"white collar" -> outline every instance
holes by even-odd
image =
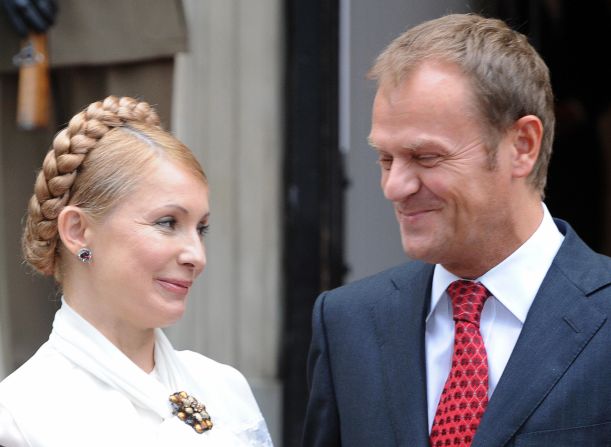
[[[92,413],[103,418],[107,410],[126,418],[126,424],[120,427],[132,426],[133,430],[122,428],[108,434],[124,441],[105,445],[134,445],[133,438],[144,439],[136,445],[159,446],[178,445],[185,447],[208,445],[221,446],[271,446],[271,440],[263,419],[246,381],[237,371],[193,353],[187,356],[178,354],[160,329],[155,329],[155,371],[149,374],[142,370],[63,300],[61,308],[56,313],[49,341],[51,347],[110,389],[109,395],[120,395],[134,405],[158,416],[158,425],[146,431],[141,424],[142,416],[128,405],[108,406],[108,402],[118,402],[114,397],[94,402]],[[169,399],[170,394],[182,390],[191,393],[207,404],[211,401],[217,410],[211,412],[214,428],[201,435],[173,414]],[[47,427],[58,418],[46,418],[45,423]],[[82,424],[75,428],[78,436],[84,428]]]
[[[155,353],[156,375],[150,375],[142,370],[90,323],[82,317],[62,298],[62,306],[56,313],[49,341],[55,349],[74,363],[98,379],[121,392],[135,404],[156,413],[162,420],[172,418],[172,412],[168,399],[170,394],[186,388],[183,369],[170,342],[160,329],[155,329]]]
[[[527,314],[538,290],[564,238],[556,226],[546,206],[542,202],[543,212],[543,220],[531,237],[507,258],[476,280],[481,282],[499,302],[503,304],[520,322],[524,323]],[[436,308],[450,283],[460,278],[446,270],[443,266],[436,264],[434,272],[432,286],[430,311],[427,320]]]

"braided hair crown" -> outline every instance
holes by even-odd
[[[35,270],[44,275],[55,275],[58,279],[58,249],[59,239],[57,219],[63,208],[70,203],[71,198],[74,194],[73,188],[83,162],[104,136],[114,129],[135,126],[141,128],[159,128],[160,120],[155,110],[146,102],[127,97],[110,96],[101,101],[92,103],[84,110],[74,116],[66,127],[57,134],[38,174],[35,182],[34,193],[29,201],[27,218],[22,239],[22,246],[24,258]]]

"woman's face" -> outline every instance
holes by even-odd
[[[166,160],[157,160],[151,172],[137,187],[131,195],[123,200],[100,222],[90,227],[87,237],[93,253],[93,262],[88,265],[92,303],[98,314],[94,323],[112,331],[125,327],[130,329],[143,330],[168,326],[180,318],[184,312],[188,293],[194,280],[203,271],[206,262],[203,236],[208,225],[209,207],[207,186],[201,179],[182,167]]]

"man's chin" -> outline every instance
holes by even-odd
[[[422,247],[412,245],[414,244],[409,244],[403,243],[403,250],[407,257],[412,260],[419,260],[428,262],[428,251]]]

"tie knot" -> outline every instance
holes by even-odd
[[[479,326],[482,310],[486,299],[490,296],[490,292],[481,283],[464,280],[456,280],[448,287],[447,291],[451,299],[453,307],[453,317],[455,321],[461,320],[473,323]]]

